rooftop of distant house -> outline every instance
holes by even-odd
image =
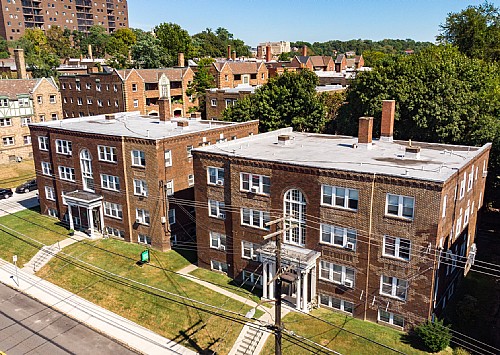
[[[67,119],[33,124],[29,126],[46,127],[66,131],[89,133],[110,136],[126,137],[156,140],[211,130],[231,125],[242,125],[249,122],[240,123],[220,121],[208,121],[196,119],[174,118],[169,121],[160,121],[159,117],[153,116],[142,115],[138,112],[125,112],[109,115],[101,115]]]
[[[220,92],[230,94],[243,93],[247,93],[254,94],[256,89],[260,88],[262,85],[251,86],[243,84],[233,88],[221,88],[223,89],[215,88],[208,89],[206,90],[212,93]],[[322,86],[316,86],[316,92],[341,91],[347,89],[341,85],[324,85]]]
[[[371,174],[395,176],[404,178],[437,182],[444,182],[476,156],[490,148],[490,143],[480,147],[418,142],[412,142],[411,147],[420,147],[419,157],[406,153],[406,148],[410,146],[410,141],[390,141],[374,140],[370,149],[363,145],[358,146],[358,138],[354,137],[333,135],[293,132],[291,127],[279,130],[224,143],[214,146],[199,148],[195,150],[231,157],[318,168]]]

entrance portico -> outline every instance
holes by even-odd
[[[293,245],[286,244],[282,244],[282,274],[281,278],[282,282],[282,295],[283,299],[295,305],[295,308],[304,312],[308,312],[311,301],[316,299],[316,277],[317,271],[316,262],[320,255],[320,252]],[[269,282],[276,276],[276,241],[270,241],[257,250],[260,255],[260,259],[263,264],[263,299],[275,299],[274,282]]]
[[[81,208],[86,216],[87,224],[88,227],[83,230],[88,233],[91,238],[97,237],[96,232],[102,233],[104,229],[104,218],[102,202],[103,197],[89,192],[76,190],[62,195],[68,207],[68,213],[70,229],[75,229],[72,209],[75,208],[78,210],[78,216],[81,222]]]

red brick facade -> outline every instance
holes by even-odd
[[[216,62],[212,64],[211,71],[215,78],[216,88],[234,88],[240,85],[248,85],[253,86],[265,84],[269,77],[266,65],[262,62],[251,62],[226,61],[222,62]]]

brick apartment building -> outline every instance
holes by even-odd
[[[194,77],[194,72],[188,67],[177,68],[117,70],[105,68],[102,72],[96,72],[97,67],[91,67],[86,74],[66,75],[60,76],[61,92],[63,99],[63,109],[65,117],[80,117],[111,113],[139,111],[141,114],[158,116],[159,112],[158,101],[163,89],[170,98],[171,102],[171,114],[175,117],[186,117],[197,105],[197,100],[187,95],[188,88]]]
[[[206,90],[206,115],[207,119],[220,119],[223,115],[224,110],[228,107],[233,105],[239,100],[249,95],[253,95],[255,91],[256,87],[250,86],[241,86],[234,88],[218,89],[214,88]]]
[[[253,86],[265,84],[269,77],[267,68],[264,62],[260,61],[233,61],[226,60],[219,62],[214,62],[209,70],[215,78],[216,87],[220,89],[225,88],[234,88],[240,85],[248,85]]]
[[[355,317],[405,329],[439,313],[457,283],[473,262],[477,214],[482,205],[490,145],[473,147],[392,140],[395,103],[389,100],[383,103],[381,139],[372,141],[373,117],[361,117],[358,138],[293,132],[288,128],[210,147],[194,149],[195,193],[197,226],[198,264],[203,267],[227,273],[232,278],[263,285],[263,298],[274,298],[274,285],[267,283],[276,275],[275,240],[263,240],[263,236],[276,230],[266,227],[266,222],[285,216],[285,227],[297,224],[283,234],[282,264],[287,270],[282,277],[284,299],[305,312],[315,305],[339,310]]]
[[[4,164],[10,162],[32,157],[32,148],[30,132],[28,126],[29,123],[41,122],[62,119],[61,98],[57,85],[52,78],[42,78],[40,79],[4,79],[0,80],[0,135],[2,140],[0,150],[0,164]]]
[[[178,119],[169,120],[168,99],[161,99],[160,118],[131,113],[119,113],[112,115],[99,115],[30,125],[31,135],[34,143],[34,157],[37,174],[41,212],[65,221],[71,229],[82,230],[91,236],[104,235],[118,238],[128,242],[143,243],[161,250],[170,250],[171,240],[194,243],[195,233],[193,210],[193,188],[194,182],[191,150],[195,147],[248,136],[257,133],[258,121],[239,123]]]
[[[62,0],[58,1],[40,0],[2,0],[0,14],[0,35],[9,41],[16,40],[23,36],[26,29],[33,28],[40,28],[43,30],[47,30],[54,26],[58,26],[63,29],[76,30],[87,32],[90,27],[94,25],[100,25],[106,28],[109,33],[121,28],[128,28],[128,13],[127,0]]]

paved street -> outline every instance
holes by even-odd
[[[7,199],[0,199],[0,217],[5,215],[9,213],[14,213],[22,210],[27,208],[31,208],[40,204],[37,197],[37,190],[26,193],[18,194],[14,192],[13,196]]]
[[[21,354],[48,354],[52,355],[65,354],[136,354],[113,340],[62,314],[0,283],[0,350],[10,355]]]

